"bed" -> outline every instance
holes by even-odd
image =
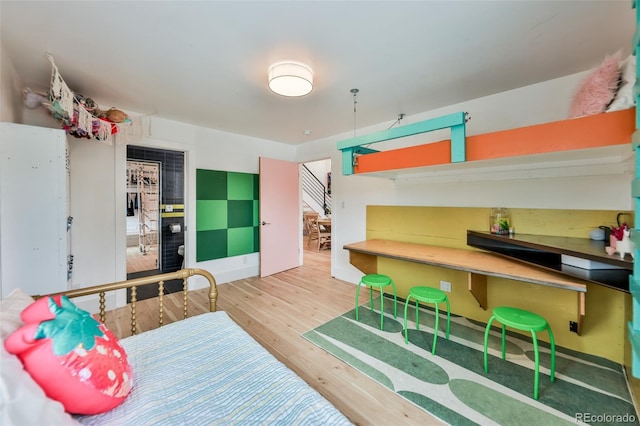
[[[126,425],[231,424],[264,425],[268,424],[291,425],[333,425],[352,424],[333,405],[272,355],[222,311],[215,311],[217,292],[215,280],[206,270],[186,269],[173,273],[76,290],[67,293],[71,298],[95,294],[100,297],[100,312],[96,315],[104,320],[105,292],[132,288],[131,321],[133,335],[119,340],[126,353],[133,373],[133,386],[123,403],[103,413],[92,415],[68,415],[60,403],[49,398],[23,368],[19,358],[7,352],[3,344],[0,374],[2,378],[2,425],[50,424]],[[160,327],[137,334],[135,289],[149,283],[160,283],[159,299],[163,300],[163,285],[166,280],[179,278],[184,280],[185,317],[187,310],[187,279],[193,276],[205,277],[210,283],[209,296],[211,312],[198,315],[164,325],[162,302],[158,314]],[[32,298],[19,291],[14,291],[0,303],[3,343],[9,334],[21,326],[20,312],[33,302]]]

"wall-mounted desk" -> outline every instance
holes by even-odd
[[[586,281],[576,279],[496,255],[484,252],[378,239],[373,239],[345,245],[344,249],[350,252],[350,263],[366,274],[377,273],[377,257],[382,257],[463,271],[468,272],[468,289],[483,309],[487,310],[487,276],[493,276],[575,291],[577,295],[578,313],[575,332],[580,335],[586,310],[585,305],[585,296],[587,289]]]

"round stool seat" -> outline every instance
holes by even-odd
[[[447,297],[444,291],[432,287],[422,286],[410,288],[409,296],[413,297],[418,300],[424,302],[433,303],[437,303],[444,302]]]
[[[379,274],[370,274],[362,277],[361,282],[367,286],[380,287],[385,287],[391,284],[391,278],[385,275]]]
[[[532,312],[516,308],[502,306],[504,307],[498,307],[493,310],[493,314],[496,320],[505,325],[524,331],[542,331],[547,329],[548,325],[547,321],[541,316]]]
[[[430,303],[434,303],[435,313],[435,319],[434,334],[432,348],[432,354],[434,354],[435,356],[437,339],[439,328],[439,309],[438,304],[443,302],[446,303],[447,315],[446,338],[449,339],[450,327],[450,308],[449,301],[445,292],[436,288],[425,286],[416,286],[411,288],[405,302],[404,313],[404,326],[405,344],[408,344],[408,337],[407,318],[409,302],[411,298],[415,298],[415,316],[416,330],[419,330],[419,302]]]
[[[379,289],[380,293],[380,329],[383,330],[384,312],[384,287],[391,286],[393,291],[394,315],[395,319],[397,316],[397,296],[395,284],[389,276],[381,274],[367,274],[362,277],[359,282],[356,290],[355,305],[355,317],[357,322],[359,318],[359,304],[358,300],[359,296],[359,290],[361,285],[365,285],[369,287],[370,305],[371,312],[374,310],[373,303],[373,288],[375,287]]]

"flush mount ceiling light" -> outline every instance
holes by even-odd
[[[283,96],[294,97],[303,96],[311,92],[313,87],[313,72],[308,66],[292,61],[287,61],[274,64],[268,69],[269,88],[274,92]]]

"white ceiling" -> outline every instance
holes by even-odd
[[[1,1],[0,6],[1,42],[25,85],[35,90],[47,89],[51,69],[45,54],[50,52],[70,89],[96,100],[102,108],[116,107],[132,114],[153,114],[160,117],[290,144],[298,144],[345,132],[357,127],[395,121],[400,113],[409,115],[583,71],[600,63],[606,55],[621,49],[625,55],[629,54],[636,16],[629,0],[591,1],[291,1],[43,1]],[[286,98],[268,91],[267,70],[271,63],[288,59],[304,62],[314,70],[315,85],[311,94],[298,98]],[[351,88],[359,88],[357,112],[354,118]]]

